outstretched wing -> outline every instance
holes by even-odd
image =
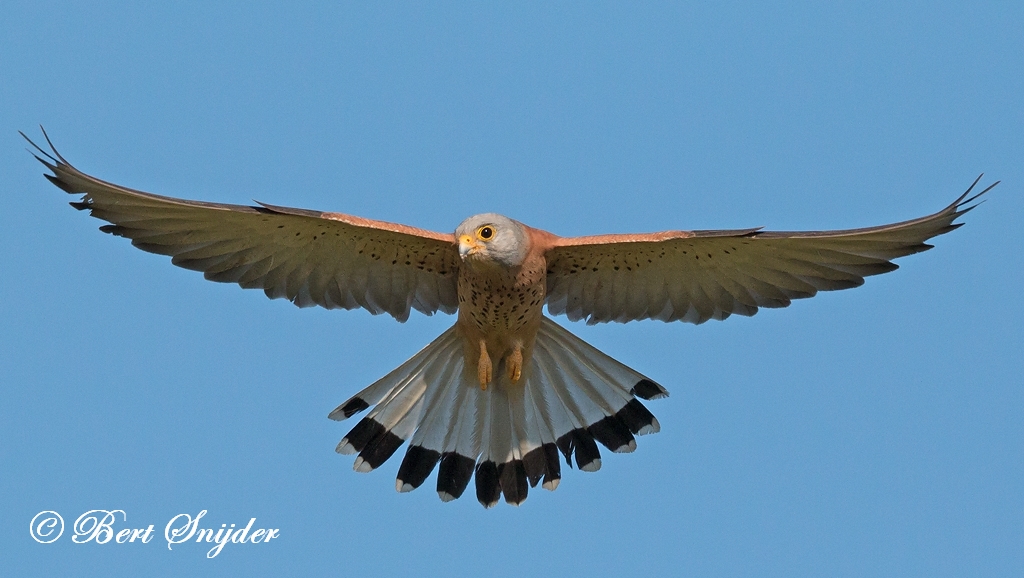
[[[588,323],[637,320],[651,318],[666,321],[681,320],[699,324],[711,319],[724,319],[732,314],[754,315],[760,307],[786,307],[793,299],[811,297],[819,291],[844,289],[862,285],[864,277],[894,270],[893,259],[932,248],[924,241],[960,227],[952,221],[973,208],[969,204],[999,183],[968,199],[980,176],[963,195],[946,208],[930,216],[894,224],[861,229],[808,232],[770,232],[753,229],[726,231],[672,231],[642,235],[613,235],[557,239],[547,253],[547,302],[550,314],[566,314],[570,320],[586,319]]]
[[[345,215],[265,205],[249,206],[211,203],[170,198],[121,187],[86,175],[69,164],[50,144],[52,155],[29,141],[42,156],[35,157],[54,173],[45,177],[66,192],[85,196],[71,205],[111,224],[100,227],[102,231],[131,239],[134,246],[146,251],[171,256],[174,265],[203,272],[207,280],[238,283],[243,288],[262,288],[269,298],[286,298],[301,307],[317,305],[327,308],[365,308],[374,314],[387,313],[404,322],[413,308],[429,315],[439,310],[451,314],[457,310],[457,274],[460,261],[454,237],[411,227]]]

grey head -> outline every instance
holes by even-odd
[[[486,213],[470,217],[461,223],[455,231],[455,236],[458,241],[460,254],[464,262],[472,264],[494,264],[509,268],[521,265],[525,259],[530,243],[525,227],[512,219],[493,213]]]

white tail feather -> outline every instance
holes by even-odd
[[[543,476],[545,488],[555,489],[560,479],[557,451],[561,452],[567,463],[573,454],[578,467],[588,472],[600,469],[601,461],[595,440],[618,452],[629,452],[637,447],[631,434],[649,433],[658,429],[657,421],[633,396],[660,397],[668,393],[640,374],[609,357],[545,317],[538,332],[533,353],[519,383],[511,384],[502,359],[495,364],[495,379],[486,391],[479,388],[474,368],[465,364],[463,342],[453,326],[405,363],[337,408],[330,417],[341,420],[370,406],[375,406],[338,445],[339,453],[359,453],[354,466],[358,471],[370,471],[384,462],[407,439],[410,443],[395,486],[401,492],[420,486],[439,461],[438,493],[445,502],[461,495],[475,471],[477,498],[487,507],[493,506],[501,495],[516,506],[526,498],[529,483],[534,486]]]

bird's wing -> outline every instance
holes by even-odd
[[[811,297],[819,291],[844,289],[862,285],[864,277],[892,271],[898,267],[890,260],[931,248],[925,241],[961,226],[952,222],[974,207],[970,203],[999,183],[993,184],[977,195],[969,197],[980,176],[966,193],[944,209],[930,216],[893,224],[861,229],[806,232],[770,232],[757,229],[714,231],[670,231],[653,234],[558,238],[547,251],[547,301],[550,314],[566,314],[570,320],[586,319],[588,323],[648,319],[702,323],[710,319],[723,319],[732,314],[753,315],[761,307],[786,307],[793,299]]]
[[[317,305],[327,308],[364,308],[374,314],[387,313],[404,322],[412,308],[429,315],[439,310],[451,314],[457,310],[457,277],[460,260],[454,236],[346,215],[265,205],[247,206],[191,201],[155,195],[104,182],[74,169],[50,144],[52,155],[29,141],[41,155],[34,156],[54,173],[45,177],[66,192],[85,196],[70,205],[111,223],[100,230],[131,239],[134,246],[146,251],[171,256],[174,265],[203,272],[207,280],[238,283],[243,288],[262,288],[269,298],[286,298],[301,307]]]

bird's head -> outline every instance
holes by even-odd
[[[470,217],[459,225],[455,232],[461,258],[467,263],[490,264],[500,265],[506,268],[516,267],[522,264],[529,248],[529,238],[523,225],[506,217],[491,212]]]

